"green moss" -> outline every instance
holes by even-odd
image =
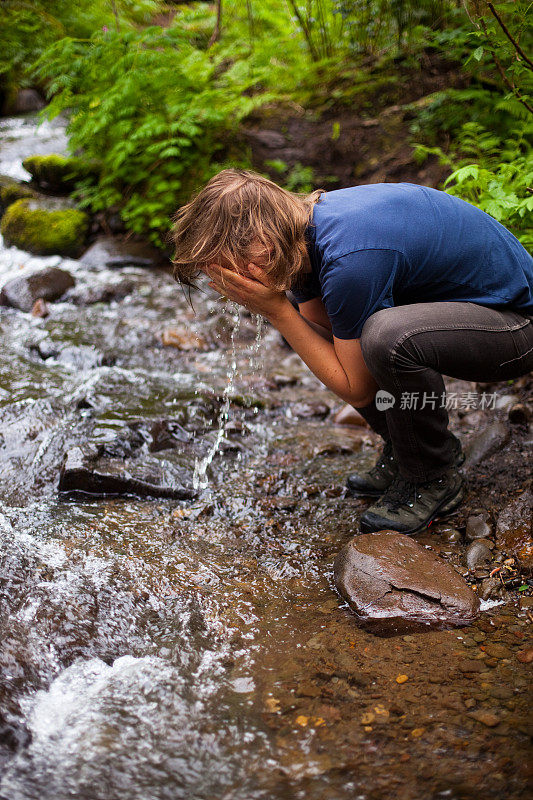
[[[82,158],[52,154],[31,156],[23,160],[23,166],[32,176],[38,184],[53,190],[68,191],[74,188],[77,182],[88,177],[98,175],[98,165],[93,161],[88,161]]]
[[[30,187],[19,182],[8,176],[0,175],[0,214],[6,210],[8,206],[15,202],[16,200],[35,197],[35,192]]]
[[[67,209],[50,211],[36,206],[35,202],[22,198],[9,206],[0,223],[0,230],[6,243],[38,255],[56,254],[74,257],[78,256],[83,249],[88,227],[88,218],[86,214],[75,209]]]

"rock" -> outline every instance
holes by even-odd
[[[78,256],[83,248],[88,227],[88,218],[86,214],[76,209],[68,208],[57,210],[50,210],[41,205],[40,201],[28,199],[20,199],[10,205],[4,215],[0,224],[0,230],[6,243],[38,255],[50,255],[55,254],[74,257]]]
[[[510,650],[503,645],[496,643],[490,643],[484,646],[484,650],[489,657],[499,659],[506,658],[510,658],[512,654]]]
[[[0,291],[0,305],[5,305],[13,307],[25,312],[31,312],[37,300],[53,301],[58,299],[70,288],[76,283],[73,277],[68,271],[55,267],[48,267],[42,270],[25,272],[9,280]]]
[[[45,299],[39,298],[34,302],[31,312],[32,316],[40,318],[46,318],[49,314],[49,308]]]
[[[285,137],[280,132],[273,130],[261,130],[259,131],[248,131],[247,133],[249,137],[254,139],[259,144],[268,149],[278,149],[284,147],[286,143]]]
[[[299,402],[293,404],[291,407],[291,412],[293,416],[306,419],[307,418],[317,417],[322,418],[326,417],[329,413],[330,409],[325,403],[319,402]]]
[[[334,568],[335,583],[339,592],[354,611],[359,621],[374,632],[383,634],[402,633],[434,627],[462,626],[473,622],[479,611],[479,600],[453,568],[409,537],[393,531],[382,531],[353,538],[336,557]]]
[[[42,97],[37,90],[30,88],[22,88],[17,91],[15,95],[6,105],[3,113],[15,115],[38,111],[44,108],[46,104]]]
[[[497,726],[500,722],[500,718],[493,713],[489,711],[479,710],[480,711],[469,712],[468,715],[471,718],[479,722],[488,727],[493,727]]]
[[[465,552],[465,558],[468,569],[473,570],[477,567],[489,563],[492,559],[492,554],[490,548],[481,540],[477,540],[470,543]]]
[[[67,156],[55,154],[29,156],[23,160],[23,167],[31,174],[33,179],[40,187],[48,190],[67,193],[75,187],[76,183],[91,176],[96,177],[99,171],[98,165],[93,161],[89,162],[85,159],[73,156]]]
[[[471,542],[477,539],[488,538],[491,534],[491,528],[481,516],[470,516],[467,520],[465,537],[467,541]]]
[[[369,427],[367,422],[364,418],[353,406],[347,404],[335,414],[333,422],[337,425],[343,425]]]
[[[81,372],[87,370],[96,368],[103,365],[108,366],[109,362],[105,357],[92,346],[88,345],[68,345],[61,347],[59,351],[55,356],[57,362]]]
[[[134,282],[130,278],[125,278],[115,282],[110,281],[101,285],[96,284],[89,286],[80,286],[68,291],[65,300],[79,306],[85,306],[100,303],[108,303],[114,301],[120,301],[132,293],[135,286]]]
[[[462,536],[460,532],[456,529],[448,525],[440,523],[433,528],[433,532],[442,537],[445,542],[453,543],[457,543],[462,540]]]
[[[22,182],[17,181],[9,176],[0,175],[0,214],[4,213],[9,206],[17,200],[28,198],[34,198],[37,196],[35,191],[27,184]]]
[[[512,424],[522,425],[526,426],[532,418],[533,414],[531,407],[524,403],[516,403],[509,411],[508,418]]]
[[[500,580],[495,576],[486,578],[481,582],[480,595],[481,599],[485,600],[492,599],[499,596],[501,591],[502,587]]]
[[[98,459],[96,452],[84,450],[79,446],[67,452],[60,474],[58,492],[87,494],[96,497],[127,495],[162,497],[178,499],[192,499],[195,491],[182,485],[182,476],[171,464],[153,457],[147,457],[127,463],[120,459]]]
[[[466,469],[470,468],[475,466],[499,450],[506,444],[510,437],[510,433],[508,429],[502,422],[497,421],[492,423],[483,430],[470,438],[464,449],[465,453],[465,460],[464,465]]]
[[[533,492],[527,488],[521,495],[514,499],[503,509],[498,518],[496,528],[496,543],[499,549],[510,555],[516,556],[524,567],[533,567]]]
[[[529,649],[521,651],[517,653],[517,658],[521,663],[528,664],[533,662],[533,648],[529,648]]]
[[[165,260],[162,253],[146,242],[130,240],[124,241],[112,236],[100,236],[83,254],[80,260],[84,265],[95,268],[108,267],[121,267],[128,266],[151,267],[161,263]]]
[[[509,395],[501,395],[496,398],[494,405],[494,409],[501,411],[508,412],[513,405],[518,401],[518,397],[515,395]]]
[[[161,336],[162,345],[166,347],[170,346],[182,351],[187,351],[196,350],[205,351],[208,347],[207,343],[204,339],[185,327],[169,327],[164,330]]]

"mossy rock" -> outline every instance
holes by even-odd
[[[16,200],[36,197],[36,192],[26,184],[20,182],[6,175],[0,175],[0,214],[4,213],[8,206],[15,202]]]
[[[53,154],[49,155],[39,155],[31,156],[23,160],[23,166],[32,176],[38,185],[52,191],[68,192],[72,190],[79,181],[91,176],[96,177],[98,173],[98,166],[96,162],[83,159],[79,157]]]
[[[20,199],[8,207],[0,224],[0,230],[6,243],[37,255],[45,255],[58,254],[64,256],[77,257],[83,251],[88,228],[89,220],[86,214],[76,209],[48,210],[42,207],[34,200]]]

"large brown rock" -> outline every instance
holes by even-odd
[[[75,285],[74,277],[67,271],[54,266],[40,270],[18,275],[7,282],[0,292],[0,305],[5,305],[13,307],[25,312],[30,312],[38,299],[53,301],[59,299],[67,290]]]
[[[381,531],[355,537],[340,551],[335,560],[334,575],[337,589],[355,613],[360,623],[373,632],[384,635],[436,628],[442,628],[467,625],[477,617],[480,605],[479,599],[455,570],[436,555],[405,535],[392,531]]]

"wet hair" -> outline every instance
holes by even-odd
[[[306,250],[306,231],[311,219],[314,206],[324,190],[317,190],[309,194],[299,194],[287,191],[266,177],[251,171],[239,169],[225,169],[215,175],[191,201],[175,213],[170,237],[174,250],[174,277],[183,284],[191,286],[202,268],[211,263],[219,263],[240,273],[247,261],[252,261],[249,251],[263,248],[268,260],[266,264],[261,264],[274,287],[284,291],[292,286],[304,261]]]

